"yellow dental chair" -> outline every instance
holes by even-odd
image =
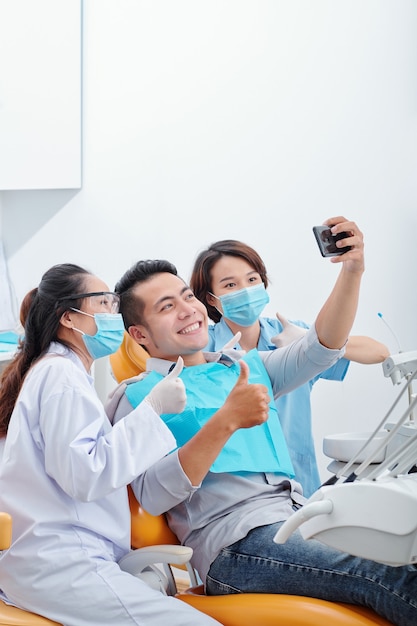
[[[202,612],[211,616],[225,626],[278,626],[322,626],[327,623],[336,626],[392,626],[388,621],[378,616],[372,611],[365,608],[344,604],[334,603],[307,597],[272,594],[237,594],[222,596],[205,596],[201,585],[176,594],[177,598],[191,605]],[[129,501],[132,517],[132,546],[138,554],[144,552],[146,562],[153,563],[153,553],[160,546],[168,550],[170,544],[185,551],[190,549],[178,545],[178,540],[169,528],[163,516],[151,516],[140,506],[129,486]],[[0,600],[0,626],[63,626],[56,622],[24,610],[10,606]],[[0,550],[6,550],[10,546],[12,535],[12,518],[6,513],[0,513]]]

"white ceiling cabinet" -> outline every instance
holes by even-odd
[[[0,0],[0,190],[55,189],[81,188],[81,122],[82,0]]]

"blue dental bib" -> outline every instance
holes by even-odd
[[[230,438],[211,467],[211,472],[264,472],[281,474],[294,478],[294,472],[274,402],[271,384],[268,374],[256,349],[247,353],[243,358],[250,367],[249,383],[260,383],[266,386],[271,400],[269,404],[269,418],[264,424],[236,431]],[[240,365],[236,362],[229,366],[221,363],[210,363],[184,368],[180,376],[184,383],[187,393],[187,406],[181,414],[165,414],[161,417],[176,439],[179,448],[197,433],[200,429],[224,403],[228,395],[236,383],[240,372]],[[164,377],[153,370],[141,380],[128,384],[126,390],[126,396],[133,407],[137,406],[157,383]]]

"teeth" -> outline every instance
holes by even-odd
[[[199,323],[195,323],[180,331],[180,334],[186,334],[190,332],[192,332],[199,329]]]

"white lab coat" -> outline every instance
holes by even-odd
[[[0,554],[0,597],[17,606],[39,613],[67,626],[140,624],[144,626],[213,624],[217,623],[176,599],[166,597],[120,569],[116,562],[130,550],[130,516],[126,486],[134,478],[176,446],[173,436],[149,405],[143,403],[112,428],[93,386],[93,381],[76,354],[59,344],[53,343],[47,355],[29,371],[11,419],[0,465],[0,510],[10,513],[13,519],[13,541],[10,549]]]

